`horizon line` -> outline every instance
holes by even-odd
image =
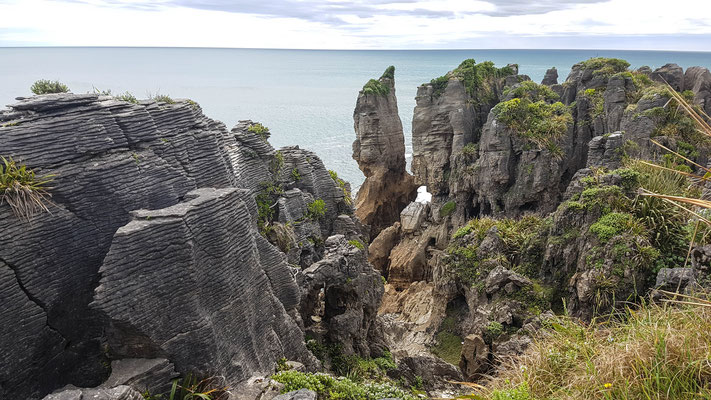
[[[86,48],[127,49],[204,49],[227,50],[264,50],[287,51],[512,51],[607,51],[630,52],[667,52],[690,53],[711,53],[711,50],[698,50],[644,49],[621,49],[599,48],[425,48],[419,49],[403,48],[381,49],[367,49],[329,48],[325,49],[321,48],[300,48],[256,47],[237,47],[205,46],[102,46],[60,45],[56,46],[48,45],[26,45],[24,46],[0,46],[0,49],[38,49]]]

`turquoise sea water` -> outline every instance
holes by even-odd
[[[76,93],[89,92],[94,87],[119,93],[129,91],[140,98],[152,93],[166,94],[178,98],[189,98],[199,102],[208,117],[223,121],[230,129],[239,119],[250,119],[264,123],[273,133],[271,143],[277,147],[295,144],[315,151],[328,166],[358,187],[364,178],[351,157],[351,146],[354,136],[352,115],[358,92],[370,78],[379,77],[387,66],[396,65],[396,90],[409,153],[412,116],[417,86],[453,69],[464,59],[473,58],[479,62],[489,60],[500,66],[518,62],[521,72],[539,83],[548,67],[557,66],[560,82],[564,81],[573,63],[597,56],[625,58],[635,67],[646,65],[655,68],[672,61],[684,67],[699,65],[711,68],[711,53],[589,50],[445,50],[423,51],[339,51],[149,48],[0,48],[0,105],[13,103],[15,97],[30,95],[29,87],[36,79],[56,79],[66,83]]]

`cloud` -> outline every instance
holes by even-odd
[[[147,11],[154,11],[169,7],[182,7],[194,9],[283,18],[292,18],[340,26],[346,22],[342,16],[353,16],[364,19],[380,16],[401,17],[415,17],[427,19],[451,19],[468,15],[480,15],[502,17],[517,15],[531,15],[547,13],[553,11],[567,9],[581,4],[602,3],[610,0],[541,0],[534,2],[525,0],[387,0],[342,1],[328,0],[243,0],[237,2],[230,0],[161,0],[157,1],[139,0],[99,0],[99,4],[111,7],[119,7]],[[97,0],[68,0],[75,2],[89,4],[97,4]]]

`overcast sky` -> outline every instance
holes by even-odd
[[[509,48],[652,49],[663,50],[696,50],[711,51],[711,0],[395,0],[235,0],[0,0],[0,46],[145,46],[352,49]]]

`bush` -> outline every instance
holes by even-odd
[[[57,81],[42,80],[38,80],[31,86],[31,90],[33,94],[39,95],[57,93],[65,93],[69,92],[69,88],[65,85]]]
[[[389,87],[383,84],[379,80],[371,79],[363,86],[362,92],[364,94],[371,94],[384,96],[388,95],[390,91]]]
[[[324,200],[318,199],[308,204],[307,216],[312,219],[320,219],[324,217],[327,210]]]
[[[285,385],[281,392],[283,393],[303,389],[307,389],[315,392],[319,395],[319,399],[330,400],[379,400],[385,398],[394,398],[406,400],[415,400],[416,398],[393,385],[388,383],[357,383],[347,378],[337,378],[325,374],[303,373],[292,370],[280,372],[272,376],[272,379]]]
[[[344,200],[347,205],[352,205],[351,193],[347,186],[346,182],[338,177],[337,173],[333,170],[329,170],[329,173],[332,179],[338,186],[342,191],[344,196]]]
[[[268,138],[270,133],[269,128],[268,128],[260,123],[254,123],[247,128],[247,132],[253,133],[261,138],[266,141]]]
[[[0,166],[0,205],[7,202],[16,217],[22,220],[30,221],[35,215],[44,212],[49,212],[48,207],[51,203],[49,190],[52,189],[48,186],[53,180],[55,175],[37,176],[34,171],[23,164],[17,164],[12,158],[8,159],[1,157],[2,163]]]
[[[626,232],[638,236],[643,236],[646,234],[644,226],[640,220],[634,216],[628,213],[613,212],[603,215],[597,222],[590,226],[590,232],[596,234],[601,243],[605,243],[615,236]]]
[[[516,98],[497,104],[492,111],[499,121],[520,136],[537,145],[541,149],[548,149],[555,157],[562,157],[562,152],[556,144],[557,140],[567,133],[569,125],[574,121],[569,108],[559,102],[553,104],[549,104],[542,100],[534,101],[527,97],[523,98]]]
[[[382,76],[381,75],[381,79],[387,78],[388,79],[394,79],[395,67],[393,66],[389,66],[384,72]]]

